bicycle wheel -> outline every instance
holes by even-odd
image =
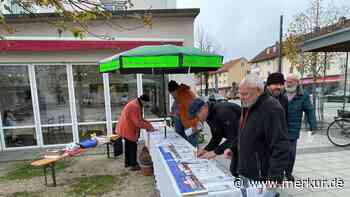
[[[337,146],[341,147],[345,147],[350,145],[350,120],[344,119],[337,119],[330,124],[327,130],[327,136],[331,143]]]

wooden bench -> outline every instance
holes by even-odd
[[[37,167],[43,167],[45,180],[45,185],[47,185],[47,176],[46,169],[50,167],[51,168],[52,176],[53,186],[56,187],[56,181],[55,170],[55,166],[56,162],[68,156],[68,154],[64,154],[61,156],[56,157],[58,158],[46,158],[35,161],[31,163],[32,166]]]
[[[45,158],[34,161],[31,164],[31,166],[38,167],[42,167],[44,172],[45,181],[45,185],[49,185],[47,183],[47,168],[51,168],[52,176],[53,186],[56,187],[56,181],[55,166],[56,162],[70,156],[66,153],[60,156],[53,156],[49,158]],[[117,135],[111,135],[109,141],[104,144],[106,144],[107,152],[107,157],[110,158],[110,147],[109,147],[113,142],[114,141],[118,139],[120,137]],[[79,155],[85,152],[87,150],[85,149],[81,149],[80,148],[81,152],[77,154]]]

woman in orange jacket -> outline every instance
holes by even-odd
[[[174,107],[176,112],[175,112],[177,117],[175,119],[175,131],[180,135],[190,142],[193,146],[197,146],[198,142],[197,141],[197,128],[198,122],[199,122],[197,118],[191,118],[188,113],[189,107],[196,97],[194,93],[191,91],[190,87],[184,84],[180,84],[180,85],[175,81],[171,80],[168,84],[168,90],[170,94],[174,97],[176,106]],[[186,137],[185,130],[191,128],[192,128],[193,133],[191,135],[187,136]]]
[[[154,131],[154,129],[150,122],[144,119],[142,113],[142,109],[145,102],[149,102],[150,100],[148,95],[141,95],[141,96],[131,101],[126,105],[122,111],[117,124],[117,129],[116,133],[124,139],[125,145],[125,167],[131,167],[130,170],[135,171],[140,169],[137,160],[137,143],[140,133],[140,129],[145,129],[149,132]]]

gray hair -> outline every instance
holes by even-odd
[[[294,79],[298,81],[300,81],[300,79],[299,75],[295,74],[291,74],[287,76],[287,79],[290,78]]]
[[[264,90],[264,84],[262,80],[260,79],[258,75],[254,74],[249,74],[241,81],[239,86],[246,85],[252,88],[255,88],[256,87],[260,89],[260,90]]]

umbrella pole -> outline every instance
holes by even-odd
[[[165,125],[164,138],[167,138],[167,129],[166,118],[167,114],[166,99],[166,83],[164,73],[162,74],[163,82],[163,88],[164,86],[163,91],[164,107],[164,121]]]

